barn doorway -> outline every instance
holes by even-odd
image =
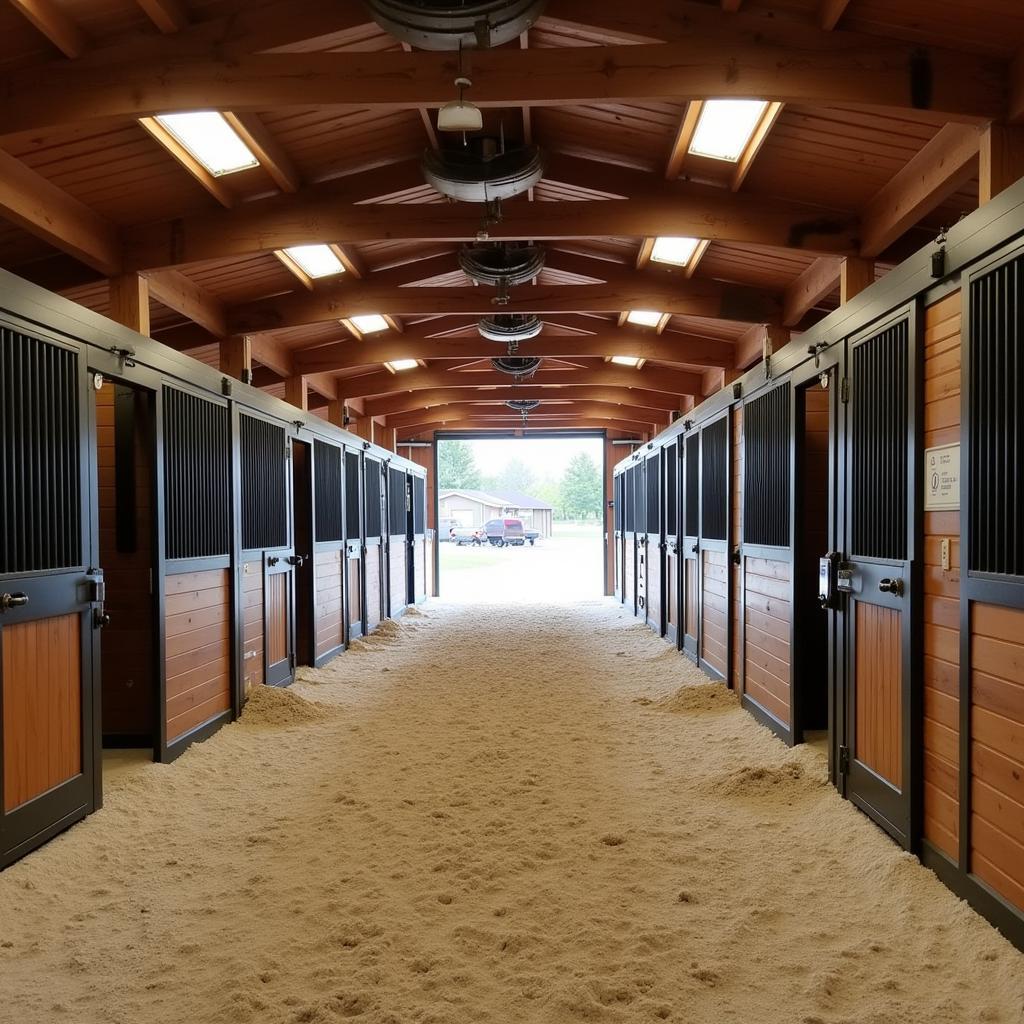
[[[126,760],[159,759],[160,682],[156,621],[156,590],[158,582],[156,539],[155,395],[152,391],[96,375],[93,395],[97,442],[96,453],[97,565],[103,577],[102,608],[95,613],[99,617],[103,747],[107,752],[104,765],[112,769]]]
[[[312,452],[310,444],[292,439],[292,469],[291,492],[295,552],[293,556],[295,599],[295,643],[296,665],[311,666],[316,662],[315,612],[316,591],[314,556],[314,509]]]
[[[470,436],[439,437],[436,443],[438,563],[439,592],[441,599],[472,603],[559,603],[601,598],[605,594],[607,510],[603,435],[503,437]]]

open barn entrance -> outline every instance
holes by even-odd
[[[605,551],[606,515],[604,441],[599,435],[504,437],[462,435],[437,439],[437,513],[439,592],[442,599],[479,603],[530,603],[567,602],[599,598],[605,593]]]

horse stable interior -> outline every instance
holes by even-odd
[[[1018,947],[1024,947],[1024,10],[1016,0],[586,0],[509,0],[452,5],[426,0],[12,0],[0,8],[0,867],[32,862],[39,848],[103,807],[104,752],[129,747],[167,764],[241,716],[253,693],[353,657],[349,650],[437,593],[435,443],[440,437],[590,434],[604,438],[606,601],[663,639],[665,676],[692,670],[734,693],[747,713],[788,747],[818,744],[833,788]]]

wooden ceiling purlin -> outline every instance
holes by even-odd
[[[545,418],[563,418],[577,416],[643,422],[659,428],[665,426],[670,420],[670,413],[595,401],[562,400],[558,403],[545,403],[529,414],[531,420],[541,421]],[[521,414],[500,404],[493,405],[465,403],[386,416],[385,422],[387,426],[401,429],[431,419],[442,417],[450,421],[471,418],[489,418],[516,419],[521,418]]]
[[[613,99],[655,99],[685,102],[696,99],[760,96],[777,101],[823,105],[855,104],[885,109],[929,110],[950,120],[983,120],[1004,117],[1010,72],[1006,61],[939,48],[780,23],[768,28],[762,19],[746,20],[720,15],[711,29],[667,44],[491,50],[472,52],[473,103],[484,106],[598,104]],[[226,58],[219,53],[175,59],[158,50],[136,61],[121,51],[116,63],[103,66],[67,62],[18,70],[8,76],[5,107],[0,112],[0,134],[108,118],[136,118],[167,110],[211,109],[246,111],[315,106],[417,109],[450,101],[459,58],[451,53],[397,51],[252,54]]]

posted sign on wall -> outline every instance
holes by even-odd
[[[925,450],[925,496],[924,507],[926,511],[958,510],[960,506],[960,444],[952,444]]]

